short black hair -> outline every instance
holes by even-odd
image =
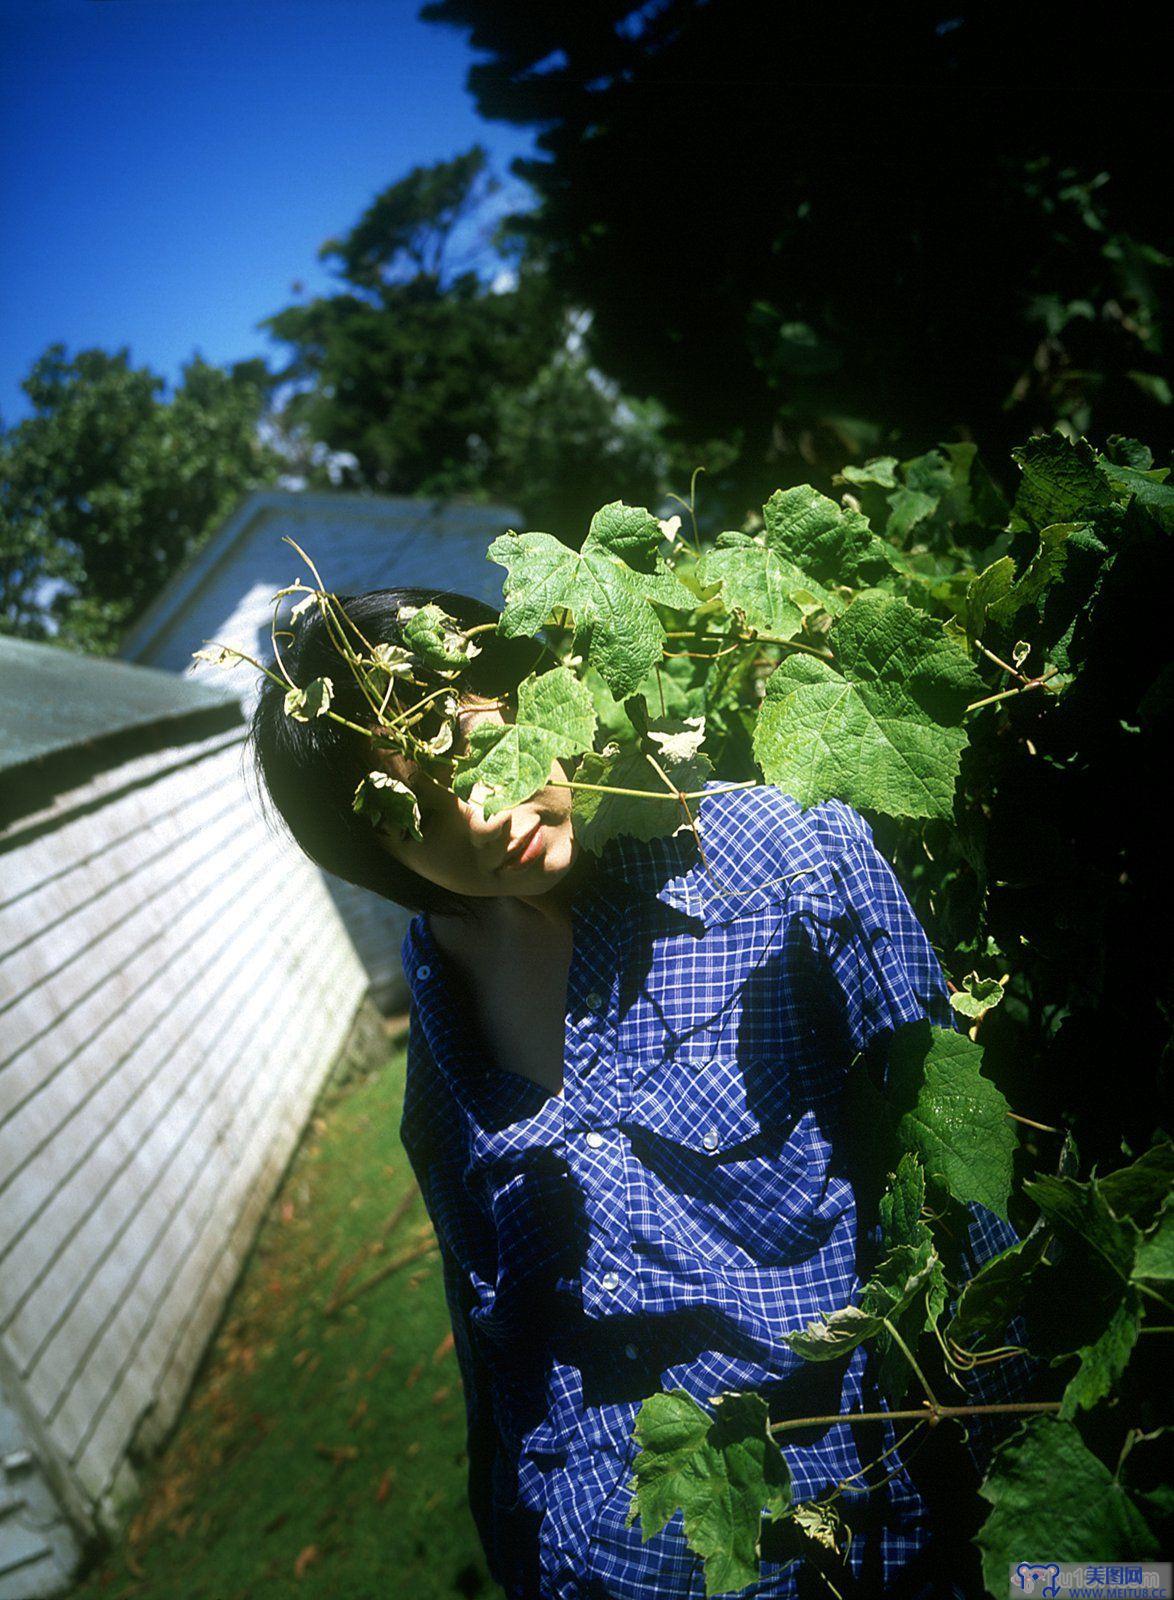
[[[355,786],[371,764],[365,738],[324,715],[300,722],[284,712],[285,685],[264,677],[248,731],[254,766],[262,790],[304,853],[325,871],[415,912],[462,915],[473,910],[467,897],[442,888],[404,866],[382,848],[369,818],[352,810]],[[316,603],[287,625],[294,637],[277,634],[284,667],[298,688],[327,675],[334,690],[331,709],[362,725],[373,726],[372,710],[333,642]],[[463,629],[500,620],[496,609],[469,596],[438,589],[385,588],[334,598],[370,644],[403,645],[400,609],[436,603]],[[491,631],[477,636],[480,652],[461,673],[457,690],[489,698],[512,697],[522,679],[535,669],[547,649],[542,641],[530,638],[506,639]],[[423,667],[415,675],[431,686],[432,675]],[[281,678],[274,660],[265,664]]]

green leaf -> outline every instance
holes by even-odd
[[[702,563],[701,578],[706,585],[720,583],[726,607],[742,614],[754,629],[788,639],[801,629],[805,614],[818,607],[836,615],[844,603],[835,586],[856,585],[866,573],[871,581],[892,569],[891,551],[872,532],[865,517],[804,486],[774,493],[764,507],[764,530],[760,539],[737,533],[724,533]]]
[[[1122,1449],[1117,1472],[1118,1479],[1151,1516],[1160,1522],[1174,1514],[1174,1427],[1165,1426],[1143,1433],[1131,1430]]]
[[[356,813],[367,815],[375,824],[396,832],[407,832],[416,840],[422,840],[420,811],[415,794],[407,785],[382,771],[371,771],[361,780],[355,790],[352,807]]]
[[[925,1176],[919,1160],[911,1151],[905,1151],[879,1204],[882,1244],[886,1252],[904,1244],[919,1250],[933,1248],[933,1236],[921,1213],[925,1198]],[[933,1269],[925,1285],[925,1300],[918,1295],[893,1319],[904,1343],[914,1350],[921,1335],[935,1326],[948,1302],[949,1290],[943,1265],[934,1253]],[[912,1375],[908,1360],[900,1346],[885,1329],[878,1341],[880,1352],[879,1381],[890,1401],[897,1405],[907,1389]]]
[[[287,691],[284,702],[285,713],[295,720],[307,722],[326,713],[333,700],[333,685],[330,677],[321,677],[312,681],[303,689],[292,688]]]
[[[1073,533],[1088,531],[1089,524],[1081,522],[1053,523],[1039,531],[1040,546],[1022,574],[1005,595],[995,598],[989,612],[997,623],[1005,627],[1022,607],[1034,604],[1063,571],[1067,555],[1066,542]]]
[[[1174,531],[1174,486],[1146,473],[1129,467],[1116,465],[1101,459],[1100,468],[1105,480],[1126,502],[1131,499],[1148,510],[1166,532]]]
[[[1039,1207],[1061,1246],[1059,1258],[1038,1267],[1026,1316],[1031,1347],[1057,1365],[1076,1354],[1079,1365],[1061,1400],[1066,1417],[1104,1397],[1124,1369],[1137,1337],[1141,1299],[1130,1283],[1140,1236],[1135,1223],[1117,1218],[1109,1208],[1098,1180],[1082,1183],[1072,1178],[1046,1174],[1024,1183],[1024,1191]]]
[[[1154,1133],[1152,1144],[1132,1163],[1100,1177],[1098,1183],[1101,1195],[1116,1217],[1133,1221],[1140,1227],[1148,1227],[1174,1187],[1174,1140],[1161,1129]]]
[[[649,601],[692,611],[698,598],[673,575],[657,551],[663,537],[658,523],[647,510],[615,502],[596,512],[581,551],[571,549],[546,533],[506,534],[494,540],[487,551],[488,558],[506,567],[505,600],[499,631],[505,637],[535,634],[558,608],[570,610],[575,622],[574,650],[591,659],[614,696],[621,699],[631,694],[662,657],[665,634]]]
[[[982,684],[962,649],[947,637],[939,623],[901,599],[866,592],[858,596],[832,628],[830,640],[840,671],[809,655],[786,658],[768,681],[754,736],[754,752],[767,779],[805,805],[833,797],[894,816],[949,818],[966,733],[959,725],[969,699],[981,693]]]
[[[1031,1290],[1033,1274],[1043,1259],[1050,1236],[1049,1230],[1042,1227],[1023,1240],[987,1260],[963,1288],[946,1334],[961,1349],[977,1351],[1004,1344],[1007,1326],[1022,1308]]]
[[[647,1398],[636,1417],[635,1434],[641,1448],[634,1461],[633,1500],[626,1522],[629,1526],[639,1518],[644,1542],[662,1530],[680,1508],[687,1545],[703,1559],[707,1597],[743,1589],[758,1579],[760,1538],[763,1512],[781,1516],[791,1504],[790,1475],[781,1451],[767,1432],[769,1416],[766,1400],[756,1394],[730,1394],[719,1397],[712,1417],[684,1391],[676,1390]]]
[[[964,986],[950,996],[950,1005],[958,1013],[971,1019],[978,1019],[1001,1002],[1004,994],[1004,986],[1000,980],[991,978],[980,978],[976,972],[971,972],[964,980]]]
[[[893,537],[903,540],[915,526],[935,512],[939,503],[937,497],[916,489],[902,487],[887,497],[891,510],[886,532]]]
[[[912,1152],[906,1151],[902,1155],[889,1187],[879,1203],[879,1216],[883,1241],[887,1250],[903,1244],[918,1245],[926,1235],[926,1225],[920,1216],[925,1200],[925,1176],[920,1161]]]
[[[847,464],[838,475],[836,481],[842,480],[852,484],[872,484],[888,488],[898,487],[895,472],[898,460],[893,456],[874,458],[866,462],[862,468]]]
[[[1126,1290],[1102,1334],[1093,1342],[1078,1349],[1078,1368],[1064,1390],[1058,1415],[1063,1420],[1070,1420],[1082,1409],[1088,1409],[1109,1394],[1125,1369],[1140,1331],[1142,1306],[1140,1294],[1132,1288]]]
[[[631,797],[576,789],[573,808],[574,828],[584,848],[597,855],[614,836],[626,835],[645,840],[668,836],[691,827],[679,804],[668,800],[646,801]],[[665,784],[639,749],[629,745],[586,756],[576,775],[576,781],[603,784],[619,788],[632,788],[652,794],[666,794]],[[687,792],[702,789],[713,770],[705,754],[697,752],[680,759],[664,751],[655,758],[678,787]],[[663,725],[650,724],[650,734],[660,731]]]
[[[398,617],[406,645],[419,660],[437,671],[451,671],[463,666],[480,653],[480,646],[466,636],[454,619],[433,602],[419,608],[405,606],[400,609]],[[386,659],[378,664],[388,665]]]
[[[1025,1194],[1037,1205],[1064,1245],[1081,1259],[1087,1282],[1094,1274],[1121,1287],[1129,1281],[1140,1238],[1139,1230],[1131,1220],[1117,1217],[1109,1207],[1104,1179],[1092,1179],[1087,1182],[1051,1174],[1043,1174],[1023,1184]]]
[[[591,750],[596,718],[589,689],[568,669],[560,666],[540,676],[531,675],[518,686],[516,720],[507,726],[481,724],[470,731],[469,753],[458,758],[452,785],[459,797],[467,799],[475,784],[482,784],[491,792],[482,809],[488,818],[525,800],[548,783],[552,763],[558,758]]]
[[[1012,528],[1030,527],[1041,530],[1056,523],[1078,520],[1085,513],[1110,505],[1111,497],[1109,487],[1098,468],[1097,457],[1084,439],[1074,443],[1057,432],[1032,439],[1011,453],[1021,469],[1022,477],[1012,512]]]
[[[1020,1562],[1077,1563],[1119,1561],[1158,1555],[1158,1546],[1145,1518],[1106,1466],[1088,1450],[1075,1426],[1067,1421],[1036,1417],[1025,1424],[996,1448],[989,1471],[979,1493],[992,1507],[975,1541],[981,1551],[984,1580],[990,1595],[1005,1595],[1011,1566]]]
[[[1143,1237],[1138,1246],[1132,1273],[1133,1278],[1160,1281],[1174,1281],[1174,1195],[1169,1195],[1166,1200],[1153,1228]]]
[[[783,1336],[787,1345],[807,1361],[833,1360],[852,1350],[864,1340],[886,1332],[884,1320],[897,1318],[931,1282],[938,1259],[930,1243],[924,1241],[918,1245],[901,1245],[890,1251],[861,1289],[857,1303],[836,1310],[808,1323],[803,1329]]]
[[[941,1182],[953,1197],[965,1204],[980,1203],[1007,1221],[1016,1135],[1006,1114],[1008,1108],[1004,1096],[981,1071],[982,1048],[962,1034],[914,1021],[895,1030],[890,1047],[887,1096],[901,1147],[917,1152],[929,1178]]]

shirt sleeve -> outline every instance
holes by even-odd
[[[836,830],[842,845],[831,857],[836,890],[834,910],[819,922],[815,937],[833,988],[833,1002],[848,1035],[844,1046],[849,1057],[884,1050],[888,1037],[903,1024],[926,1019],[941,1029],[959,1027],[940,964],[893,869],[878,850],[866,822],[847,807],[837,806]],[[1021,1400],[1029,1394],[1041,1363],[1023,1353],[962,1374],[971,1404]],[[1019,1241],[1013,1226],[979,1203],[968,1204],[968,1235],[960,1244],[961,1273],[967,1279],[987,1261]],[[1019,1417],[974,1419],[968,1426],[967,1453],[978,1472],[985,1472],[992,1447],[1020,1421]],[[1004,1343],[1018,1344],[1025,1333],[1018,1317],[1006,1328]],[[872,1244],[879,1242],[879,1223],[870,1235]]]
[[[467,1486],[469,1504],[493,1581],[502,1583],[497,1555],[491,1488],[498,1434],[492,1408],[489,1371],[477,1348],[469,1316],[475,1300],[472,1283],[437,1225],[438,1217],[433,1185],[435,1150],[421,1107],[436,1101],[430,1075],[435,1065],[413,1008],[409,1026],[407,1084],[400,1136],[437,1236],[443,1270],[443,1284],[464,1395],[466,1414]]]
[[[445,1293],[451,1319],[455,1350],[462,1379],[467,1417],[468,1493],[469,1504],[485,1553],[491,1576],[500,1584],[504,1584],[497,1556],[491,1489],[497,1434],[490,1401],[488,1371],[473,1341],[469,1320],[472,1292],[468,1278],[450,1252],[441,1245]]]

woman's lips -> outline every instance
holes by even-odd
[[[537,822],[530,831],[519,840],[516,846],[512,846],[503,863],[503,867],[508,868],[520,867],[528,864],[542,853],[545,846],[542,822]]]

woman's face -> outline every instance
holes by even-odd
[[[381,752],[376,756],[385,770],[411,787],[419,805],[422,840],[389,829],[379,832],[380,843],[395,859],[430,882],[468,897],[516,896],[529,897],[545,894],[568,873],[579,852],[571,820],[571,789],[547,786],[516,806],[486,819],[480,803],[489,793],[477,784],[466,802],[406,758]],[[513,719],[495,704],[469,704],[462,708],[452,754],[463,753],[471,730],[482,723],[501,725]],[[567,782],[566,772],[558,761],[552,763],[548,783]],[[451,773],[450,763],[439,766],[442,773]]]

